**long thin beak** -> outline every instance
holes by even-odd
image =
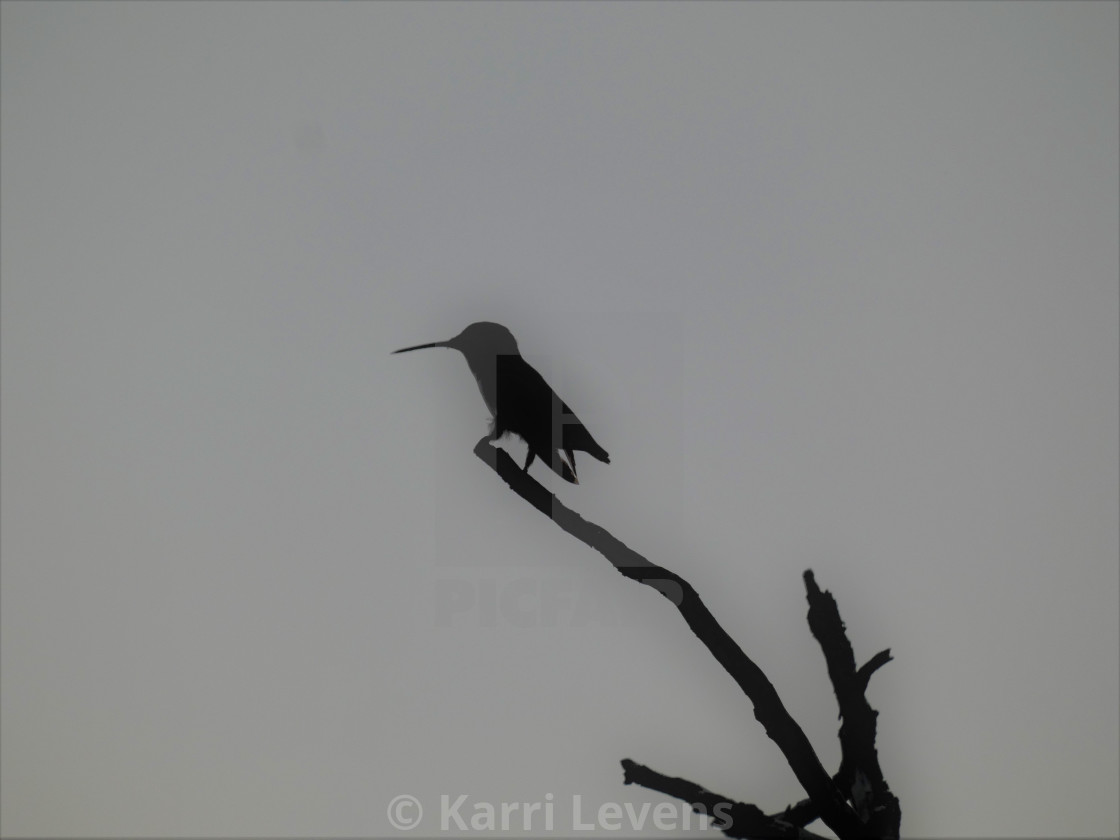
[[[439,342],[435,342],[408,347],[396,350],[392,354],[407,352],[415,350],[436,347],[448,347],[451,345],[446,341],[441,341]]]

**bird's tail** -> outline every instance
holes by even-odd
[[[592,440],[586,450],[591,456],[605,463],[610,463],[609,456],[605,449]]]

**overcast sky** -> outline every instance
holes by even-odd
[[[2,508],[0,831],[9,836],[441,836],[440,798],[553,803],[553,831],[536,821],[529,835],[571,835],[577,794],[586,820],[603,804],[667,801],[622,782],[623,757],[775,811],[804,795],[747,701],[669,606],[528,507],[471,453],[488,415],[463,359],[451,349],[390,356],[395,348],[450,337],[474,320],[500,321],[611,454],[610,466],[582,458],[578,487],[535,465],[532,474],[588,519],[692,582],[723,625],[767,672],[831,770],[838,763],[836,708],[821,655],[805,624],[804,568],[836,596],[860,661],[889,646],[896,658],[871,680],[883,770],[901,801],[905,836],[1116,836],[1119,832],[1118,275],[1118,5],[1114,3],[29,3],[0,5]],[[399,794],[416,796],[425,812],[418,831],[397,831],[386,809]],[[682,834],[626,824],[610,836]]]

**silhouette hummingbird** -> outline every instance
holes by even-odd
[[[463,354],[492,415],[491,440],[496,440],[510,432],[519,435],[529,447],[523,470],[527,471],[538,456],[567,481],[578,484],[574,455],[575,450],[585,451],[602,462],[609,463],[608,453],[595,441],[587,429],[531,365],[520,355],[515,338],[505,326],[490,322],[478,322],[470,325],[450,340],[423,344],[392,351],[398,353],[434,347],[450,347]]]

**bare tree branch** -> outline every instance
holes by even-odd
[[[713,821],[713,827],[720,828],[726,836],[736,838],[789,838],[797,840],[823,840],[821,836],[808,831],[785,818],[785,812],[770,817],[754,805],[735,801],[710,791],[688,780],[666,776],[626,758],[621,762],[624,772],[624,784],[633,783],[677,798],[692,805],[693,810],[707,814]],[[815,811],[811,819],[817,819]]]
[[[889,650],[877,654],[857,671],[854,654],[834,598],[818,587],[810,569],[803,574],[809,603],[808,621],[811,631],[822,648],[842,719],[839,735],[842,753],[841,766],[838,777],[870,836],[882,838],[898,838],[901,818],[900,805],[884,779],[878,760],[876,748],[877,712],[868,703],[864,693],[871,674],[890,660]]]
[[[741,649],[717,622],[690,584],[678,575],[651,562],[623,544],[602,527],[588,522],[568,508],[514,463],[507,453],[490,445],[488,437],[482,437],[474,449],[475,454],[492,468],[520,496],[554,521],[560,527],[603,555],[623,575],[654,588],[673,602],[690,628],[731,676],[753,703],[755,716],[771,739],[778,745],[798,780],[809,796],[821,819],[841,838],[867,837],[867,827],[847,802],[847,798],[824,768],[803,731],[784,706],[774,687],[762,671]]]
[[[818,819],[819,815],[809,799],[804,799],[772,816],[790,824],[801,827],[811,824]],[[834,783],[839,784],[839,777],[833,776]]]
[[[865,690],[873,673],[892,659],[889,648],[877,653],[866,663],[858,669],[857,676],[862,686],[861,690]]]

